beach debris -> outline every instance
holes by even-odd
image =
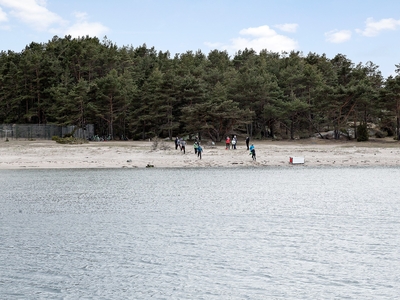
[[[292,164],[304,164],[304,157],[292,157],[292,155],[289,159],[289,163]]]
[[[148,163],[146,166],[146,168],[152,168],[155,166],[153,165]]]
[[[127,160],[128,164],[129,163],[133,161],[130,159]]]

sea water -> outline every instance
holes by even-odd
[[[400,294],[400,216],[400,168],[313,168],[296,166],[285,168],[121,169],[80,170],[9,170],[0,172],[0,299],[396,299]]]

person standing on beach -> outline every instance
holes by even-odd
[[[197,141],[195,141],[193,146],[194,148],[195,155],[196,155],[198,151],[198,147],[199,145]]]
[[[229,136],[227,136],[226,139],[226,150],[230,149],[230,145],[231,141]]]
[[[250,139],[247,135],[246,140],[247,151],[248,149],[249,151],[249,143]]]
[[[175,150],[178,150],[178,145],[179,137],[176,137],[175,140]]]
[[[186,142],[183,138],[180,143],[181,147],[181,152],[182,150],[185,155]]]
[[[203,149],[200,144],[198,144],[197,152],[198,154],[198,156],[201,160],[202,156]]]
[[[232,149],[236,150],[236,146],[237,142],[236,134],[232,139]]]
[[[252,154],[252,158],[255,162],[256,158],[256,155],[255,148],[253,144],[252,143],[249,149],[250,149],[251,156]]]

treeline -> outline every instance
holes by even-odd
[[[349,130],[372,123],[378,125],[383,135],[393,135],[398,138],[400,134],[400,75],[384,79],[377,66],[371,62],[356,65],[344,55],[340,54],[331,59],[311,52],[306,56],[299,52],[277,53],[265,50],[258,53],[250,49],[239,51],[231,58],[227,52],[215,50],[206,55],[200,51],[178,54],[173,57],[167,52],[157,51],[144,45],[137,47],[118,47],[106,38],[102,41],[96,38],[84,37],[77,39],[67,36],[63,38],[55,37],[47,43],[32,43],[20,53],[9,51],[0,53],[0,123],[12,124],[19,123],[73,125],[84,128],[86,124],[94,124],[98,135],[120,138],[144,139],[154,137],[172,137],[176,135],[196,134],[220,142],[227,134],[244,133],[258,137],[306,138],[325,131],[333,130],[336,138]]]

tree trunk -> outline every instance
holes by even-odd
[[[396,128],[397,132],[397,140],[400,141],[400,118],[398,115],[397,117],[397,130]]]
[[[274,122],[269,122],[270,134],[271,137],[274,138]]]
[[[354,122],[354,138],[357,139],[357,121],[355,117]]]
[[[294,140],[294,122],[292,118],[290,126],[290,136],[291,140]]]

